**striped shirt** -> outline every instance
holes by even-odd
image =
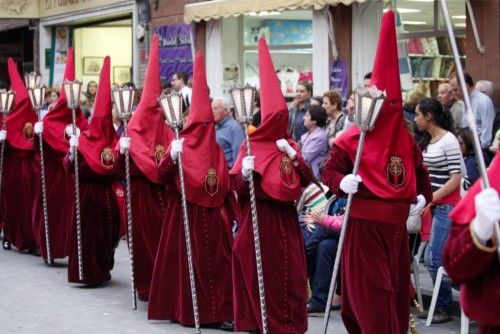
[[[436,142],[428,145],[424,152],[423,151],[424,164],[428,169],[433,192],[440,188],[450,179],[452,174],[462,173],[464,164],[463,159],[457,138],[450,132],[447,132]]]

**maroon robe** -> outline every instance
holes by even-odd
[[[494,333],[500,333],[500,264],[496,247],[500,241],[496,239],[496,245],[490,240],[484,245],[479,242],[471,229],[471,222],[476,217],[475,202],[475,197],[482,189],[480,180],[478,180],[462,200],[458,203],[450,214],[453,223],[449,238],[443,251],[443,264],[448,274],[453,281],[460,284],[460,303],[466,315],[480,324],[480,330],[481,334]],[[500,191],[500,157],[498,153],[488,170],[490,185],[495,190]]]
[[[117,173],[113,175],[101,175],[94,172],[86,163],[84,159],[79,159],[79,177],[82,238],[83,281],[79,279],[77,238],[76,217],[73,209],[72,214],[73,220],[69,242],[68,281],[74,283],[83,283],[91,286],[111,280],[110,272],[114,264],[114,251],[119,241],[119,224],[120,220],[119,209],[113,190],[112,181],[120,178],[116,164]],[[74,163],[66,157],[64,161],[65,168],[70,171],[73,178]]]
[[[260,176],[254,173],[259,231],[264,278],[268,328],[268,333],[305,333],[307,329],[306,291],[307,283],[306,261],[303,236],[298,221],[297,213],[293,202],[280,202],[271,198],[262,190]],[[239,200],[242,206],[239,229],[233,247],[233,286],[238,288],[233,289],[235,331],[262,330],[262,325],[253,233],[248,183],[243,180],[241,174],[232,174],[231,179],[231,185],[238,195]],[[303,186],[308,185],[313,177],[308,165],[301,157],[297,156],[298,165],[296,169]]]
[[[364,184],[360,183],[358,192],[354,195],[343,247],[341,266],[341,315],[345,326],[349,333],[407,333],[409,322],[411,292],[410,285],[410,258],[406,225],[410,204],[404,201],[388,200],[376,196],[367,189]],[[352,172],[353,164],[348,154],[335,144],[323,169],[322,182],[339,196],[346,195],[339,189],[340,182],[344,176]],[[423,164],[421,153],[415,143],[414,154],[417,193],[425,196],[428,203],[433,198],[427,170]]]
[[[51,250],[51,256],[53,259],[64,258],[68,255],[68,243],[72,217],[74,203],[74,178],[66,173],[63,163],[66,153],[54,150],[44,142],[44,157],[47,195],[47,204],[49,228],[49,238]],[[37,162],[35,177],[35,193],[33,205],[33,232],[35,236],[37,244],[43,258],[47,260],[44,218],[42,202],[42,190],[40,168],[40,164]]]
[[[33,233],[32,224],[32,207],[34,198],[35,180],[34,172],[37,164],[35,160],[33,151],[18,150],[5,143],[6,147],[3,168],[1,198],[0,207],[3,226],[4,240],[8,241],[20,251],[28,250],[37,248],[37,244]]]
[[[140,300],[147,301],[149,294],[152,274],[161,233],[163,222],[167,213],[167,196],[165,190],[165,185],[153,183],[141,173],[131,158],[130,160],[131,187],[132,201],[134,265],[135,267],[135,284],[138,294]]]
[[[232,238],[229,214],[223,214],[223,208],[219,207],[208,208],[187,202],[187,206],[190,228],[193,262],[198,306],[200,318],[200,323],[205,324],[228,321],[233,318],[231,272],[231,254]],[[167,181],[169,191],[166,210],[169,214],[165,218],[156,260],[149,299],[148,319],[174,320],[184,325],[193,325],[194,321],[183,221],[180,193],[175,186],[174,179],[177,169],[168,153],[159,166],[160,179]]]

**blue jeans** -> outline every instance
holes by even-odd
[[[434,285],[436,278],[437,272],[440,266],[442,266],[442,254],[444,246],[448,238],[451,225],[451,221],[448,216],[453,207],[452,205],[436,205],[431,208],[432,212],[432,227],[429,241],[425,253],[425,265],[431,275]],[[436,306],[436,310],[450,311],[452,300],[452,293],[450,283],[448,277],[443,277],[440,287]]]
[[[321,225],[316,225],[315,231],[309,232],[303,227],[303,232],[305,241],[308,270],[312,291],[311,299],[309,303],[312,308],[319,309],[325,308],[328,297],[330,282],[333,270],[340,232],[328,229]]]

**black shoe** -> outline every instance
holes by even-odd
[[[309,305],[307,305],[307,312],[308,314],[317,313],[323,313],[325,312],[325,308],[319,308],[313,307]]]
[[[222,322],[219,327],[220,330],[224,331],[233,332],[234,330],[234,325],[232,321],[225,321],[227,322]]]
[[[29,248],[28,253],[34,256],[39,257],[41,256],[41,254],[39,250],[35,248],[31,249],[30,250]]]
[[[4,239],[2,243],[2,246],[4,250],[11,250],[11,243],[8,241]]]
[[[453,319],[448,311],[438,309],[438,310],[435,311],[431,321],[431,324],[440,324],[452,321]],[[427,319],[428,315],[428,311],[426,311],[422,313],[417,315],[418,318],[423,319]]]

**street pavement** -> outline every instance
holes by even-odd
[[[150,334],[161,333],[195,333],[194,328],[188,328],[166,321],[147,321],[147,303],[138,302],[138,310],[132,310],[129,277],[128,255],[126,243],[121,241],[115,256],[115,267],[112,273],[112,281],[102,288],[85,288],[67,282],[67,260],[57,260],[57,266],[50,268],[46,266],[40,258],[13,250],[9,251],[0,250],[0,333],[55,334],[87,334],[146,333]],[[425,327],[423,319],[418,321],[419,333],[460,333],[460,318],[455,318],[453,322],[441,325],[434,325],[429,328]],[[347,333],[342,324],[339,312],[332,312],[328,333]],[[321,333],[322,317],[309,317],[309,333]],[[202,329],[202,333],[225,333],[217,330]],[[477,326],[471,325],[470,334],[477,332]]]

